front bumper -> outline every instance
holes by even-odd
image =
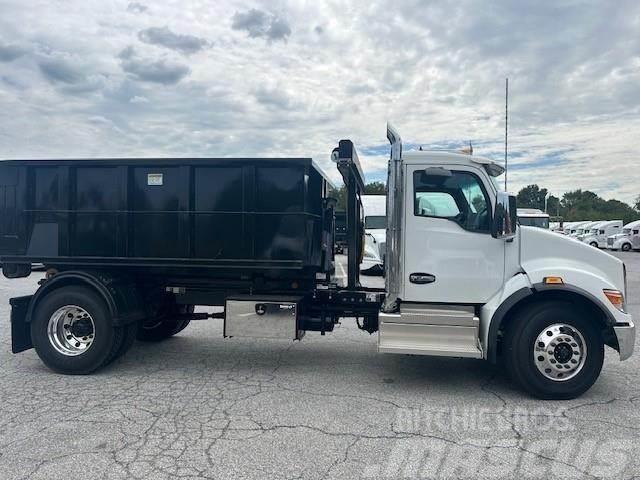
[[[614,331],[618,342],[620,359],[622,361],[630,358],[634,350],[635,340],[635,326],[629,314],[629,321],[624,324],[617,324],[613,326]]]

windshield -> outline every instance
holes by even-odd
[[[386,216],[365,216],[365,229],[386,229],[387,223]]]
[[[519,217],[519,221],[520,225],[525,226],[530,226],[548,229],[549,227],[549,219],[544,217]]]

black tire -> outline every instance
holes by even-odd
[[[631,250],[631,245],[627,243],[626,243],[621,246],[621,250],[627,252]]]
[[[593,247],[598,248],[599,246],[597,242],[592,242],[589,244]]]
[[[150,342],[156,342],[164,340],[173,336],[185,329],[190,324],[190,319],[180,320],[173,316],[179,314],[193,313],[194,309],[194,305],[174,305],[160,312],[158,316],[151,319],[146,319],[140,322],[137,331],[137,339],[141,341]]]
[[[120,343],[117,347],[114,356],[107,362],[110,363],[121,357],[125,355],[127,351],[131,348],[136,339],[138,328],[138,322],[133,322],[123,327],[122,326],[123,332],[122,338]]]
[[[124,333],[122,328],[113,327],[108,308],[102,298],[94,291],[89,288],[80,286],[66,286],[50,292],[37,304],[31,324],[31,337],[36,352],[45,365],[56,372],[73,375],[80,374],[88,374],[107,364],[114,358],[122,344]],[[93,340],[90,347],[84,352],[74,356],[65,355],[56,349],[49,337],[48,332],[49,321],[57,310],[68,305],[74,305],[82,308],[91,316],[94,325]]]
[[[602,336],[596,319],[572,305],[567,303],[549,301],[530,305],[521,310],[509,325],[504,340],[504,362],[513,380],[532,395],[539,398],[560,400],[576,398],[589,389],[596,381],[601,371],[604,359],[604,345]],[[559,323],[566,324],[580,332],[586,345],[586,355],[581,369],[572,377],[562,381],[549,379],[535,366],[534,351],[538,335],[551,325]]]

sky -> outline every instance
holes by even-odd
[[[458,149],[472,142],[474,153],[504,162],[504,80],[509,77],[509,191],[536,182],[556,195],[578,188],[591,190],[604,197],[631,202],[640,192],[640,2],[635,0],[569,1],[350,1],[241,1],[0,0],[0,158],[175,157],[313,157],[334,180],[340,179],[329,155],[340,139],[350,138],[358,148],[367,180],[385,180],[388,151],[385,122],[391,121],[401,134],[407,150],[416,147]]]

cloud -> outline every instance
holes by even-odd
[[[312,2],[243,2],[223,0],[212,2],[156,2],[125,0],[114,10],[113,3],[95,0],[67,0],[63,10],[54,2],[40,2],[35,16],[31,2],[4,0],[0,20],[0,96],[0,150],[11,156],[230,156],[313,156],[334,180],[340,177],[328,155],[341,137],[354,140],[369,179],[385,178],[388,145],[384,136],[387,119],[397,125],[408,149],[418,145],[457,149],[473,141],[474,153],[503,161],[504,77],[510,78],[510,190],[535,181],[557,195],[578,187],[630,202],[638,193],[640,166],[636,137],[640,127],[640,45],[637,34],[640,5],[636,0],[547,2],[475,2],[471,0],[368,0],[365,7],[324,0]],[[110,118],[122,133],[90,123],[90,117]],[[211,43],[196,50],[201,42],[180,42],[188,36]],[[7,46],[25,46],[23,53]]]
[[[270,87],[262,86],[254,91],[254,96],[259,103],[268,107],[273,107],[281,109],[288,109],[292,107],[292,100],[290,94],[281,88],[279,87]]]
[[[188,55],[198,52],[210,44],[204,39],[189,35],[177,34],[173,32],[166,26],[162,27],[153,27],[143,30],[138,33],[138,38],[145,43],[164,47]]]
[[[47,58],[39,61],[38,66],[41,72],[50,83],[57,84],[67,84],[72,85],[80,83],[86,78],[84,76],[76,67],[66,60],[61,58]]]
[[[123,71],[142,81],[166,85],[175,85],[190,73],[190,68],[186,65],[164,58],[156,59],[142,58],[137,55],[134,48],[130,46],[120,52],[118,56],[121,61],[121,67]]]
[[[138,2],[130,2],[127,7],[127,11],[131,13],[143,13],[147,11],[148,7],[145,5]]]
[[[287,37],[291,35],[291,29],[287,21],[275,14],[268,13],[264,11],[253,8],[244,12],[237,11],[232,18],[232,29],[246,31],[250,37],[256,38],[261,37],[265,38],[269,41],[275,41],[279,40],[286,41]]]
[[[27,53],[27,49],[18,45],[6,44],[8,45],[0,44],[0,62],[10,62],[26,54]]]

